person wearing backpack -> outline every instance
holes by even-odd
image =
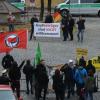
[[[95,83],[95,79],[93,75],[93,71],[91,70],[89,70],[88,77],[86,78],[85,87],[85,100],[93,100],[93,94]]]
[[[79,100],[84,100],[83,94],[82,93],[85,85],[85,81],[87,76],[87,72],[85,68],[84,69],[82,65],[81,67],[81,63],[75,73],[75,79],[77,87],[77,93],[79,96]]]

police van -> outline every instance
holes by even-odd
[[[60,11],[62,15],[64,15],[68,13],[69,12],[72,14],[80,14],[85,15],[83,14],[87,15],[85,14],[90,15],[98,15],[100,18],[100,3],[94,3],[95,0],[65,0],[65,2],[58,4],[55,9],[57,10],[55,11]]]

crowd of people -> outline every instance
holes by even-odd
[[[54,91],[56,96],[56,100],[63,100],[65,99],[65,95],[67,92],[67,96],[68,100],[73,94],[73,96],[77,94],[79,98],[79,100],[93,100],[93,94],[94,90],[96,87],[96,78],[94,77],[96,72],[96,70],[94,66],[92,65],[92,61],[90,60],[88,61],[88,65],[86,65],[86,61],[85,61],[84,57],[81,57],[79,61],[76,63],[72,60],[70,60],[60,68],[55,70],[54,74],[52,75],[53,85],[52,83],[52,88]],[[6,69],[6,71],[4,70],[2,74],[2,76],[0,76],[0,84],[6,84],[11,85],[11,87],[14,93],[16,90],[16,94],[19,99],[20,97],[20,87],[21,73],[22,75],[21,68],[25,75],[26,81],[26,94],[28,95],[29,93],[33,94],[34,93],[36,100],[40,100],[40,98],[43,98],[43,100],[46,100],[46,95],[48,91],[48,87],[50,79],[49,80],[49,75],[47,70],[48,66],[46,66],[45,61],[46,60],[41,59],[40,63],[35,67],[32,65],[30,60],[29,59],[25,60],[24,59],[20,65],[19,65],[9,53],[6,53],[2,60],[2,65],[4,69]],[[30,87],[29,85],[30,83]]]

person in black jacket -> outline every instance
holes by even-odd
[[[7,51],[6,54],[3,58],[2,60],[2,64],[3,68],[8,69],[6,68],[10,68],[14,60],[14,59]]]
[[[54,23],[53,18],[51,14],[49,10],[45,19],[45,23],[53,23],[53,21]]]
[[[61,75],[59,70],[57,69],[56,68],[55,73],[53,76],[53,88],[55,92],[56,96],[56,100],[64,100],[65,94],[64,84],[63,80],[63,76]]]
[[[44,92],[43,96],[43,100],[47,99],[46,98],[46,96],[48,85],[49,79],[47,74],[47,70],[46,69],[44,60],[42,60],[41,59],[40,64],[37,65],[35,71],[35,77],[36,81],[35,86],[35,92],[36,100],[39,100],[41,96],[41,92],[43,91]]]
[[[81,15],[79,18],[79,21],[77,21],[78,27],[78,33],[77,35],[78,39],[78,43],[79,41],[83,42],[83,38],[85,27],[85,19],[81,18],[83,17]]]
[[[73,39],[73,28],[75,23],[74,20],[70,14],[69,16],[69,20],[68,29],[70,37],[70,41],[74,40]]]
[[[31,94],[33,94],[33,79],[34,69],[30,62],[30,60],[27,60],[26,64],[23,69],[23,73],[24,73],[26,77],[26,80],[27,92],[25,93],[29,94],[29,84],[30,82],[31,90]]]
[[[23,66],[25,61],[22,62],[20,66],[19,67],[16,61],[14,61],[10,69],[9,68],[9,73],[8,74],[11,81],[11,86],[13,91],[15,91],[16,88],[17,96],[19,99],[20,97],[20,81],[21,75],[21,71],[20,71],[22,67]]]
[[[38,19],[36,15],[34,15],[31,19],[31,32],[30,39],[31,41],[34,31],[34,22],[38,22]],[[35,37],[34,36],[34,38],[35,38]]]
[[[61,21],[61,25],[63,33],[63,37],[64,37],[63,41],[66,41],[68,38],[68,16],[67,15],[63,17]]]
[[[71,88],[73,84],[73,71],[71,67],[67,64],[66,64],[60,69],[63,73],[64,71],[65,78],[64,79],[65,89],[67,86],[68,91],[67,98],[70,98],[71,90]]]

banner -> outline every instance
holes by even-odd
[[[39,37],[60,37],[60,23],[34,23],[34,36]]]
[[[19,48],[26,49],[27,47],[27,35],[28,31],[24,29],[20,29],[22,30],[19,30],[11,32],[5,32],[0,34],[0,52],[9,52],[14,48]]]
[[[76,48],[76,56],[78,61],[82,56],[86,59],[84,60],[86,60],[88,56],[88,50],[86,49],[80,48]]]
[[[92,64],[94,65],[97,70],[100,70],[100,56],[96,57],[91,58],[93,59],[89,59],[92,60]]]

